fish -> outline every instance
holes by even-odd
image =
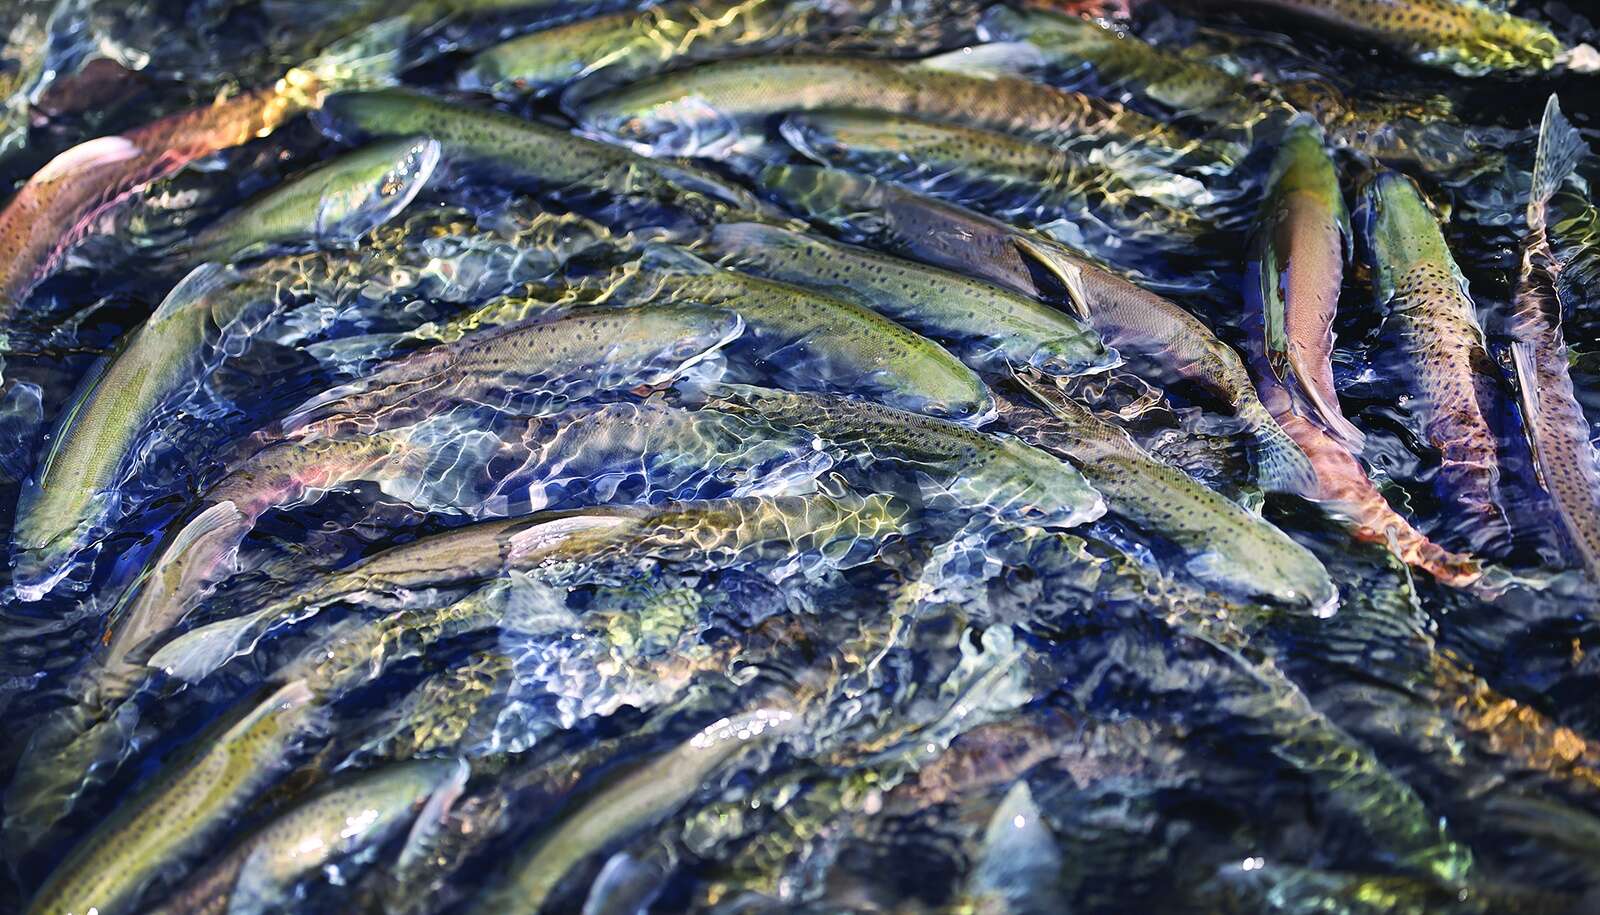
[[[1024,46],[1006,45],[975,53],[965,49],[921,61],[903,62],[866,58],[789,55],[712,62],[641,81],[625,88],[574,101],[568,113],[590,130],[652,155],[728,156],[749,145],[743,129],[778,115],[832,108],[899,114],[980,127],[1068,147],[1100,149],[1102,156],[1150,166],[1182,166],[1202,173],[1228,171],[1238,150],[1214,148],[1167,125],[1112,102],[1006,75],[1034,63],[1036,54]]]
[[[1562,328],[1561,276],[1565,264],[1552,247],[1547,216],[1550,199],[1569,177],[1587,150],[1584,139],[1562,114],[1556,95],[1550,96],[1543,118],[1526,215],[1528,232],[1523,243],[1521,268],[1508,328],[1513,339],[1512,356],[1523,423],[1533,453],[1538,483],[1552,498],[1559,523],[1588,577],[1600,583],[1600,472],[1588,422],[1575,394],[1568,367],[1569,354]]]
[[[91,542],[117,514],[117,482],[128,469],[140,436],[188,385],[205,377],[215,365],[221,348],[209,346],[220,328],[263,319],[281,302],[277,284],[267,277],[246,275],[204,262],[232,257],[260,244],[307,234],[325,241],[357,238],[390,219],[416,195],[437,161],[439,147],[431,141],[408,140],[379,146],[336,161],[272,193],[227,222],[202,233],[191,255],[203,263],[181,281],[143,325],[131,331],[104,367],[87,376],[57,425],[50,449],[21,497],[15,533],[18,594],[26,599],[38,599],[66,568],[65,563]]]
[[[731,212],[759,215],[768,209],[742,187],[693,166],[648,159],[621,148],[499,112],[477,109],[411,90],[391,89],[348,93],[330,98],[318,115],[323,129],[348,141],[387,136],[426,135],[439,142],[445,160],[455,166],[477,163],[495,168],[497,180],[522,182],[558,196],[584,192],[655,201],[719,219]]]
[[[1106,509],[1100,494],[1073,467],[1009,435],[986,433],[936,418],[918,415],[870,401],[835,395],[807,394],[723,383],[704,390],[708,409],[758,416],[780,428],[797,428],[840,449],[834,460],[836,468],[853,456],[868,472],[884,464],[900,464],[932,479],[922,490],[931,501],[948,499],[965,508],[980,508],[1033,526],[1072,527],[1098,518]]]
[[[515,673],[515,660],[499,648],[474,652],[419,683],[413,690],[380,712],[375,722],[364,730],[365,739],[354,755],[359,758],[409,759],[443,751],[471,756],[485,751],[480,748],[497,744],[492,738]]]
[[[1365,436],[1342,415],[1332,372],[1333,329],[1345,264],[1353,249],[1352,233],[1337,175],[1316,128],[1305,125],[1290,129],[1280,143],[1247,270],[1246,293],[1257,293],[1268,362],[1277,381],[1309,402],[1311,416],[1349,449],[1359,453]]]
[[[1222,913],[1254,913],[1266,910],[1288,912],[1337,912],[1343,915],[1425,915],[1442,912],[1476,915],[1511,912],[1529,915],[1562,915],[1582,910],[1583,903],[1573,895],[1554,890],[1481,881],[1462,886],[1406,875],[1322,870],[1260,856],[1251,856],[1246,863],[1220,866],[1214,876],[1194,892],[1207,911]]]
[[[735,558],[749,559],[775,552],[788,556],[817,552],[837,558],[850,554],[856,541],[873,542],[901,528],[904,508],[885,495],[851,499],[818,495],[677,503],[661,507],[611,506],[493,520],[469,525],[376,554],[287,600],[272,603],[250,614],[213,623],[183,635],[152,655],[149,663],[196,681],[237,655],[248,652],[269,631],[306,618],[331,603],[377,594],[411,601],[477,584],[518,571],[537,577],[543,568],[583,567],[603,560],[660,557],[725,565]]]
[[[245,807],[287,768],[297,743],[317,734],[325,725],[324,714],[303,682],[284,685],[204,746],[198,747],[192,762],[163,766],[149,786],[124,801],[56,866],[29,904],[28,915],[65,915],[95,911],[108,915],[136,911],[145,890],[159,877],[185,871],[197,855],[232,828]]]
[[[1057,242],[960,207],[883,182],[839,170],[802,166],[771,166],[762,171],[762,184],[786,205],[837,232],[847,240],[967,274],[1064,307],[1097,332],[1141,376],[1161,384],[1190,384],[1229,408],[1250,434],[1262,486],[1279,492],[1308,493],[1315,480],[1309,462],[1278,425],[1256,395],[1240,356],[1187,311]]]
[[[440,160],[441,144],[427,137],[404,137],[381,141],[337,157],[238,208],[184,242],[178,250],[193,263],[230,261],[257,255],[280,245],[300,243],[323,247],[349,244],[392,218],[415,198],[427,183]]]
[[[688,301],[731,310],[743,319],[747,337],[729,348],[736,353],[743,353],[763,371],[773,373],[795,387],[861,391],[908,410],[948,418],[978,426],[993,416],[993,397],[980,377],[943,346],[854,301],[800,285],[717,268],[685,250],[665,245],[646,245],[639,259],[589,283],[602,289],[595,302],[617,301],[627,304]]]
[[[437,827],[466,783],[469,772],[466,763],[451,759],[431,759],[392,763],[335,784],[302,801],[241,840],[174,891],[150,913],[154,915],[224,915],[229,912],[257,912],[288,904],[297,885],[337,866],[339,883],[352,877],[361,861],[349,862],[365,850],[376,849],[411,826],[407,846]]]
[[[1364,185],[1360,220],[1372,262],[1372,278],[1377,305],[1386,310],[1385,334],[1408,359],[1415,397],[1411,405],[1422,423],[1424,440],[1441,454],[1440,485],[1459,503],[1458,516],[1474,518],[1486,531],[1504,528],[1498,501],[1499,468],[1497,439],[1483,412],[1483,404],[1492,402],[1494,371],[1467,284],[1450,253],[1439,226],[1411,178],[1393,171],[1380,171]]]
[[[863,173],[938,196],[1009,213],[1024,213],[1030,222],[1067,221],[1078,233],[1105,245],[1131,237],[1191,247],[1210,229],[1194,212],[1216,202],[1212,194],[1197,180],[1169,173],[1127,177],[1080,154],[985,129],[868,112],[820,111],[786,117],[779,131],[800,153],[822,165]]]
[[[268,135],[297,114],[318,108],[329,95],[342,90],[391,82],[404,24],[387,19],[334,46],[303,66],[292,69],[273,85],[248,91],[212,105],[180,112],[126,132],[89,140],[56,156],[22,186],[0,212],[0,328],[9,325],[34,287],[57,269],[66,251],[89,233],[97,218],[145,185],[207,155]]]
[[[1568,49],[1546,25],[1476,0],[1248,0],[1244,5],[1302,18],[1393,51],[1415,64],[1445,70],[1462,77],[1505,76],[1532,76],[1563,67],[1574,72],[1600,71],[1600,57],[1586,44]],[[1241,4],[1227,4],[1232,10]]]
[[[775,704],[714,721],[683,743],[654,755],[628,771],[612,776],[522,852],[500,880],[479,894],[466,911],[480,913],[541,910],[563,877],[585,860],[624,837],[655,824],[688,801],[722,767],[739,754],[795,731],[802,721],[795,713]]]
[[[1098,417],[1038,376],[1018,371],[1017,380],[1044,408],[1044,412],[1008,404],[1002,406],[1002,416],[1018,437],[1071,462],[1106,500],[1108,511],[1126,519],[1139,528],[1179,546],[1190,554],[1182,568],[1201,582],[1248,600],[1265,600],[1327,618],[1337,611],[1340,594],[1318,558],[1271,524],[1149,455],[1123,429]]]
[[[1103,372],[1120,364],[1120,357],[1090,329],[1067,313],[1007,289],[958,273],[776,226],[756,223],[725,223],[714,226],[699,241],[700,249],[717,258],[718,265],[771,279],[818,288],[841,297],[852,296],[891,319],[945,343],[971,367],[982,372],[1001,373],[1010,365],[1025,365],[1062,378]]]
[[[990,915],[1058,912],[1070,910],[1059,888],[1063,859],[1057,841],[1034,800],[1027,781],[1020,778],[1000,801],[983,832],[981,849],[963,891],[974,911]]]

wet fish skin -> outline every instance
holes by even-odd
[[[218,104],[174,114],[120,135],[97,138],[63,152],[32,177],[0,211],[0,325],[8,325],[32,289],[55,269],[68,248],[85,236],[96,218],[141,186],[203,156],[268,134],[295,115],[319,107],[328,94],[344,88],[390,81],[403,30],[392,20],[379,23],[302,67],[291,70],[273,86],[248,91]]]
[[[233,818],[286,766],[293,743],[321,727],[321,715],[304,683],[290,683],[277,691],[211,743],[187,766],[168,765],[143,792],[125,801],[60,863],[35,896],[27,911],[32,915],[80,915],[91,910],[110,915],[133,911],[145,889],[158,875],[180,869],[188,860],[233,825]]]
[[[1256,395],[1240,357],[1185,310],[1058,243],[963,208],[865,177],[841,171],[803,166],[780,166],[764,169],[761,183],[783,203],[834,229],[848,239],[988,280],[1023,294],[1066,307],[1100,334],[1135,370],[1162,384],[1183,383],[1195,385],[1233,411],[1255,439],[1262,484],[1277,491],[1308,492],[1315,481],[1308,460],[1276,424]]]
[[[1246,293],[1258,292],[1268,362],[1278,381],[1306,399],[1313,417],[1351,450],[1359,452],[1364,436],[1342,415],[1332,373],[1333,323],[1337,309],[1345,261],[1354,245],[1337,173],[1324,148],[1319,131],[1304,125],[1293,128],[1283,138],[1272,171],[1271,187],[1253,247],[1250,269],[1260,281]]]
[[[993,397],[980,377],[941,345],[852,300],[791,283],[716,268],[680,249],[650,245],[641,260],[625,266],[604,279],[604,298],[630,303],[691,301],[728,309],[743,317],[750,340],[735,344],[760,365],[798,387],[816,387],[819,381],[827,386],[869,393],[902,408],[980,425],[993,416]],[[808,370],[788,374],[789,366],[798,363]]]
[[[974,72],[961,72],[970,62],[959,52],[925,61],[906,63],[862,58],[797,55],[712,62],[643,81],[622,89],[575,101],[570,113],[588,128],[655,155],[719,155],[737,150],[741,127],[779,114],[830,109],[854,109],[957,122],[1054,143],[1108,147],[1137,160],[1168,165],[1193,160],[1195,170],[1221,171],[1231,166],[1231,151],[1208,149],[1182,132],[1111,102],[997,73],[987,60]]]
[[[709,390],[709,409],[758,416],[781,428],[796,428],[846,449],[865,449],[869,461],[902,462],[929,474],[935,467],[944,470],[938,489],[968,508],[986,508],[1028,524],[1070,527],[1098,518],[1106,509],[1100,496],[1073,467],[1010,436],[984,433],[954,423],[911,413],[868,401],[835,395],[806,394],[740,385],[720,385]]]
[[[180,251],[194,263],[232,260],[278,244],[307,241],[321,245],[350,242],[386,222],[412,201],[429,180],[440,159],[440,143],[424,136],[381,141],[342,155],[241,206],[184,243]]]
[[[422,134],[439,141],[446,161],[456,165],[474,161],[496,167],[504,179],[526,181],[552,193],[582,191],[649,198],[663,203],[702,208],[711,217],[729,209],[747,214],[763,212],[763,206],[745,190],[712,174],[692,167],[643,157],[621,148],[498,112],[467,107],[433,96],[401,88],[336,95],[323,104],[321,118],[326,130],[346,139]]]
[[[1562,326],[1563,308],[1559,292],[1564,263],[1552,248],[1547,217],[1548,203],[1588,150],[1583,138],[1562,115],[1556,96],[1552,95],[1545,111],[1527,211],[1528,234],[1523,243],[1522,262],[1509,329],[1513,337],[1513,359],[1524,424],[1533,451],[1539,484],[1550,494],[1568,540],[1590,578],[1600,583],[1600,473],[1587,419],[1576,398],[1568,367],[1569,357]]]
[[[225,915],[229,912],[263,911],[283,905],[296,884],[360,850],[380,846],[421,815],[437,818],[448,809],[448,802],[460,792],[468,773],[464,763],[447,758],[392,763],[315,794],[255,831],[169,895],[151,915]],[[416,823],[423,833],[437,824]]]
[[[1018,381],[1045,407],[1046,415],[1005,402],[1001,413],[1012,429],[1026,441],[1071,461],[1106,499],[1108,510],[1191,553],[1185,570],[1201,581],[1250,600],[1262,599],[1327,617],[1336,613],[1340,594],[1317,558],[1272,525],[1144,452],[1122,429],[1098,417],[1038,376],[1018,373]]]
[[[1479,520],[1488,530],[1504,527],[1497,504],[1499,474],[1497,441],[1481,408],[1492,396],[1492,365],[1465,280],[1451,255],[1439,226],[1412,180],[1400,173],[1383,170],[1364,185],[1361,223],[1372,259],[1374,287],[1379,306],[1387,309],[1386,332],[1412,363],[1415,406],[1428,444],[1442,453],[1441,484],[1461,501],[1464,513]]]
[[[1056,376],[1091,374],[1114,367],[1121,359],[1090,330],[1070,315],[1035,300],[966,275],[889,256],[870,249],[833,242],[780,227],[754,223],[724,224],[713,227],[701,241],[702,249],[719,258],[718,264],[765,277],[854,295],[874,309],[919,332],[946,341],[976,370],[1000,373],[1008,365],[1029,365]]]

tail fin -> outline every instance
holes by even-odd
[[[1552,94],[1547,103],[1541,125],[1527,212],[1528,227],[1536,232],[1545,228],[1545,211],[1551,198],[1574,169],[1587,148],[1581,135],[1561,112],[1557,95]]]
[[[408,16],[400,15],[376,22],[327,47],[323,52],[290,72],[285,79],[292,84],[297,80],[314,86],[315,94],[324,95],[341,92],[376,89],[396,84],[403,51],[409,35],[410,25]]]
[[[1260,483],[1263,488],[1273,492],[1293,494],[1314,499],[1318,490],[1318,479],[1309,459],[1288,434],[1277,424],[1264,405],[1253,399],[1239,408],[1237,415],[1246,424],[1254,440],[1253,453]]]

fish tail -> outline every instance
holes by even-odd
[[[409,18],[402,15],[376,22],[327,47],[323,52],[290,72],[284,79],[290,89],[302,91],[313,100],[311,107],[315,107],[323,96],[340,92],[376,89],[396,84],[403,53],[409,34]]]
[[[1343,414],[1335,392],[1313,374],[1296,371],[1294,377],[1297,382],[1296,389],[1303,392],[1317,418],[1332,436],[1353,453],[1360,453],[1364,447],[1365,437]]]
[[[1276,422],[1261,402],[1253,399],[1239,408],[1238,415],[1250,431],[1254,441],[1252,451],[1261,485],[1268,491],[1314,497],[1318,490],[1318,478],[1309,459],[1293,440]]]
[[[1527,212],[1528,228],[1541,233],[1545,227],[1545,212],[1549,201],[1575,168],[1587,147],[1581,135],[1561,112],[1557,95],[1552,94],[1547,102],[1540,130]]]

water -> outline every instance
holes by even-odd
[[[1360,458],[1392,507],[1441,546],[1483,558],[1489,571],[1471,588],[1439,583],[1303,498],[1264,490],[1251,443],[1214,391],[1127,364],[1064,382],[1068,394],[1129,433],[1086,460],[1087,425],[1053,439],[1086,473],[1008,439],[1027,388],[981,363],[982,397],[934,424],[833,400],[763,406],[740,383],[936,405],[980,382],[934,341],[896,360],[845,289],[778,300],[844,317],[823,326],[739,300],[757,287],[614,282],[705,269],[684,254],[713,221],[770,221],[826,238],[884,238],[871,210],[801,225],[801,198],[761,177],[824,160],[871,172],[1072,245],[1177,302],[1232,347],[1249,350],[1242,266],[1285,115],[1248,99],[1174,112],[1159,91],[1083,66],[1030,68],[1032,78],[1103,95],[1240,152],[1236,167],[1089,156],[1119,183],[1052,195],[1001,167],[933,169],[919,152],[839,160],[818,142],[826,117],[699,120],[668,139],[719,154],[690,162],[558,165],[450,156],[402,213],[352,242],[324,236],[236,264],[265,291],[235,316],[200,315],[196,341],[161,363],[172,386],[128,436],[91,528],[68,557],[17,554],[0,611],[0,771],[7,783],[0,909],[21,911],[73,848],[93,848],[114,810],[196,842],[152,860],[99,858],[148,883],[129,898],[84,897],[103,911],[145,911],[251,842],[279,850],[300,806],[410,757],[464,759],[470,776],[399,798],[410,830],[282,871],[251,863],[238,884],[291,911],[920,911],[1577,912],[1593,896],[1600,765],[1592,585],[1570,563],[1534,474],[1512,386],[1508,327],[1538,115],[1551,92],[1594,147],[1600,124],[1592,77],[1461,80],[1278,19],[1149,5],[1130,26],[1158,49],[1216,65],[1309,107],[1335,89],[1368,124],[1421,130],[1423,161],[1395,162],[1427,193],[1473,296],[1496,372],[1486,406],[1501,461],[1503,530],[1464,520],[1401,390],[1413,371],[1383,324],[1362,256],[1343,274],[1332,368],[1344,414],[1367,436]],[[159,178],[107,213],[20,310],[5,349],[0,515],[9,542],[75,388],[188,272],[184,238],[350,148],[315,112]],[[60,70],[22,144],[0,147],[0,175],[18,185],[59,151],[273,79],[380,15],[359,3],[337,15],[298,3],[65,3],[50,58]],[[914,58],[1002,34],[1006,14],[980,5],[751,3],[709,6],[679,46],[697,60],[804,51]],[[533,29],[595,21],[618,4],[527,2],[407,5],[398,80],[418,91],[565,131],[602,90],[645,75],[650,56],[630,57],[568,98],[456,90],[475,53]],[[1147,468],[1134,443],[1265,520],[1240,514],[1263,566],[1327,569],[1338,605],[1256,596],[1161,516],[1095,492],[1096,469]],[[225,818],[177,822],[144,800],[163,777],[228,744],[228,728],[288,683],[315,711]],[[1600,424],[1600,301],[1590,257],[1578,263],[1566,326],[1575,390],[1591,425]],[[1066,302],[1073,279],[1010,267],[978,240],[939,262]],[[1344,198],[1354,208],[1376,133],[1329,125]],[[1600,42],[1600,22],[1560,3],[1520,4],[1569,42]],[[1551,205],[1564,239],[1593,238],[1593,210],[1575,181]],[[476,362],[444,383],[426,374],[439,344]],[[637,323],[580,324],[621,305]],[[715,22],[740,23],[747,40],[726,46]],[[1167,201],[1150,220],[1129,187]],[[148,646],[122,641],[135,624],[158,635]]]

